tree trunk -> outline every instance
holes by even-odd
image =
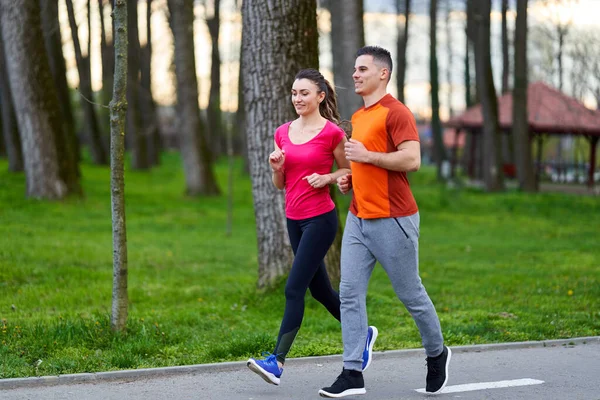
[[[69,88],[66,77],[66,65],[63,53],[61,32],[59,28],[58,0],[40,0],[42,23],[46,48],[48,54],[52,76],[57,88],[64,132],[66,141],[70,145],[62,150],[59,146],[59,159],[62,157],[60,153],[68,150],[72,154],[67,157],[72,158],[75,163],[72,167],[79,171],[77,164],[81,160],[79,140],[77,136]]]
[[[437,177],[439,181],[445,178],[442,174],[442,165],[447,160],[446,153],[443,141],[442,128],[439,113],[439,79],[438,74],[437,51],[437,0],[430,0],[430,72],[431,94],[431,105],[432,109],[431,126],[434,149],[433,155],[437,169]]]
[[[220,13],[220,0],[214,0],[214,15],[206,20],[207,25],[211,38],[211,78],[208,107],[207,113],[208,129],[207,137],[210,145],[209,147],[215,158],[223,152],[223,146],[225,137],[224,126],[222,118],[220,93],[221,85],[221,73],[220,75],[221,61],[219,47]]]
[[[534,192],[537,190],[532,157],[531,138],[529,132],[527,101],[527,92],[528,82],[527,75],[528,71],[527,54],[527,0],[517,0],[517,12],[515,28],[514,49],[514,78],[513,101],[513,121],[512,134],[514,145],[517,175],[520,189],[526,192]]]
[[[112,23],[107,25],[105,24],[104,11],[104,4],[106,0],[98,0],[99,13],[100,17],[100,31],[101,35],[100,52],[102,71],[102,88],[100,92],[101,104],[108,105],[112,97],[114,74],[114,40],[112,27]],[[102,107],[99,111],[99,117],[100,127],[102,134],[102,141],[106,149],[109,148],[110,138],[110,117],[108,109]],[[107,39],[107,32],[110,32],[111,42],[109,43]]]
[[[2,33],[0,30],[0,101],[2,128],[3,142],[5,145],[5,150],[8,160],[8,170],[12,172],[20,172],[24,170],[22,149],[16,117],[5,64],[5,56],[2,38]]]
[[[244,87],[248,148],[258,243],[258,287],[268,287],[289,271],[292,255],[287,237],[284,210],[284,200],[282,192],[277,190],[272,183],[268,157],[273,148],[273,135],[277,126],[294,118],[289,93],[295,75],[301,68],[318,67],[318,34],[316,22],[316,1],[290,0],[283,2],[275,0],[243,1],[242,9],[243,27],[243,63],[246,67]]]
[[[69,90],[66,78],[66,68],[62,48],[62,41],[59,27],[58,10],[58,0],[40,0],[43,32],[53,80],[56,84],[60,116],[55,116],[58,120],[61,127],[55,139],[61,177],[68,187],[70,193],[82,194],[80,183],[80,175],[79,162],[80,158],[79,149],[79,141],[76,134],[70,99]]]
[[[147,140],[148,160],[151,165],[160,165],[160,155],[162,147],[159,124],[156,115],[156,106],[153,99],[151,86],[152,36],[151,24],[152,4],[152,0],[146,0],[146,31],[147,43],[141,50],[141,62],[140,66],[141,72],[141,82],[140,99],[142,115],[143,128],[143,134]]]
[[[56,150],[55,138],[60,134],[60,127],[58,100],[43,40],[39,3],[35,2],[18,3],[8,0],[2,0],[0,4],[0,24],[2,31],[2,37],[5,47],[6,63],[14,107],[21,135],[26,179],[27,196],[35,198],[50,199],[61,199],[68,194],[67,184],[61,179]]]
[[[128,107],[127,108],[127,129],[128,143],[131,149],[132,160],[131,163],[133,169],[142,170],[147,170],[150,166],[148,158],[147,145],[147,141],[143,131],[143,123],[141,114],[140,97],[140,47],[138,29],[138,17],[137,8],[138,0],[127,0],[128,10],[128,73],[127,96]]]
[[[448,89],[447,94],[447,98],[448,116],[452,118],[453,112],[452,102],[453,94],[453,65],[454,53],[453,48],[451,19],[452,7],[452,0],[446,0],[446,10],[445,27],[447,51],[447,62],[446,73]],[[453,148],[453,152],[457,149]]]
[[[240,46],[239,72],[238,79],[238,104],[235,116],[235,126],[234,126],[236,141],[239,145],[240,153],[242,154],[243,164],[242,170],[246,174],[250,174],[249,163],[247,137],[245,129],[245,121],[246,119],[244,101],[244,88],[243,77],[244,73],[243,62],[243,46]],[[242,33],[242,43],[243,41],[243,31]]]
[[[483,177],[486,190],[490,192],[504,190],[501,154],[501,141],[498,123],[498,117],[497,100],[492,71],[490,45],[490,24],[491,0],[470,0],[469,3],[473,11],[473,18],[476,24],[475,35],[470,39],[474,41],[477,86],[478,96],[481,100],[483,119]]]
[[[353,113],[364,105],[362,98],[355,94],[351,70],[355,62],[356,51],[364,45],[363,0],[329,0],[329,9],[331,16],[331,35],[334,81],[338,98],[338,108],[342,119],[350,119]]]
[[[199,111],[198,100],[198,85],[194,54],[193,19],[193,0],[168,0],[171,28],[173,32],[175,44],[175,64],[177,83],[178,131],[180,135],[179,139],[186,182],[186,190],[188,195],[217,195],[219,191],[210,160],[210,156]]]
[[[77,25],[72,0],[66,0],[66,4],[71,31],[77,67],[79,78],[80,104],[84,114],[84,122],[88,145],[94,163],[100,165],[108,164],[108,158],[103,146],[98,124],[98,120],[93,102],[93,93],[91,84],[90,55],[89,53],[85,59],[83,56],[79,39]]]
[[[501,32],[502,41],[501,45],[502,49],[502,58],[503,62],[502,75],[502,86],[501,93],[503,94],[509,92],[510,88],[509,85],[510,67],[509,52],[509,48],[508,31],[507,22],[508,0],[502,0],[502,7],[501,11],[502,17],[502,24]]]
[[[111,327],[113,331],[123,331],[126,326],[128,311],[128,266],[124,182],[124,167],[126,111],[128,106],[126,98],[128,75],[128,52],[127,48],[128,34],[128,11],[127,0],[115,0],[114,17],[114,30],[115,68],[113,98],[110,104],[111,144],[111,193],[112,215],[113,249],[113,281]]]
[[[398,26],[397,53],[397,71],[396,75],[397,83],[398,100],[404,103],[405,101],[405,91],[406,69],[407,64],[406,55],[409,36],[409,21],[411,6],[411,0],[396,0],[397,15],[402,13],[404,16],[404,22],[403,26]],[[403,10],[401,4],[404,3]]]

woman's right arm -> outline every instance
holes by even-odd
[[[269,162],[272,169],[272,181],[275,187],[280,190],[283,190],[285,185],[285,175],[284,168],[285,156],[285,152],[278,147],[276,142],[274,145],[275,150],[270,154],[269,158]]]

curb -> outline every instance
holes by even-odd
[[[81,383],[89,383],[155,377],[159,376],[210,373],[238,370],[246,365],[245,361],[167,367],[112,371],[93,373],[83,373],[36,377],[0,379],[0,390],[30,387],[51,386]],[[600,344],[600,336],[564,339],[488,344],[459,346],[451,346],[453,353],[479,352],[542,347],[573,346],[580,344]],[[423,348],[415,349],[374,352],[374,359],[380,359],[386,357],[404,358],[414,356],[424,356]],[[337,361],[342,362],[342,355],[330,355],[326,356],[319,356],[296,358],[292,358],[288,360],[296,364],[319,363]]]

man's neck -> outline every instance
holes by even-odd
[[[365,105],[365,109],[373,105],[381,100],[387,93],[385,88],[383,88],[365,96],[363,96],[363,100]]]

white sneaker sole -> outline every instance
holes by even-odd
[[[248,368],[260,376],[264,380],[269,384],[278,385],[280,384],[280,379],[273,374],[265,370],[256,363],[254,359],[248,359],[247,364]]]
[[[373,331],[373,335],[371,341],[369,345],[368,352],[369,356],[368,361],[366,365],[363,369],[363,373],[371,364],[372,360],[372,355],[374,344],[378,336],[378,330],[375,326],[371,326],[371,327]]]
[[[324,389],[319,390],[319,394],[321,397],[334,398],[339,398],[352,395],[361,395],[366,394],[366,389],[364,388],[359,388],[355,389],[348,389],[338,394],[328,392],[323,390]]]
[[[426,392],[427,395],[435,395],[440,394],[445,387],[448,381],[449,376],[448,371],[448,369],[451,358],[452,353],[450,348],[448,347],[447,346],[448,352],[448,356],[445,367],[445,371],[446,377],[444,382],[440,388],[435,392]]]

